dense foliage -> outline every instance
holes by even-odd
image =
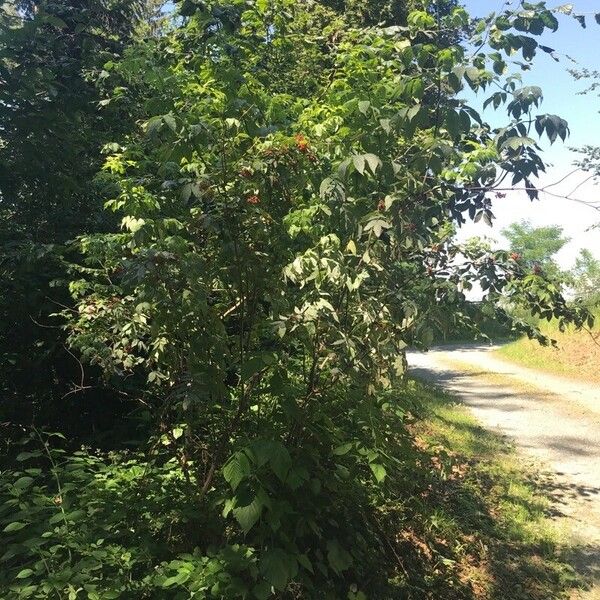
[[[560,270],[555,260],[555,256],[570,240],[563,235],[563,228],[558,225],[554,225],[539,227],[533,227],[529,221],[514,222],[506,228],[501,231],[508,241],[510,250],[519,255],[519,260],[529,268],[537,268],[555,276],[559,276]]]
[[[64,384],[78,375],[79,367],[64,347],[65,339],[49,316],[70,301],[65,283],[67,273],[63,260],[69,253],[67,243],[83,233],[113,228],[116,222],[103,210],[103,192],[93,179],[102,165],[101,146],[117,135],[125,135],[134,124],[125,114],[98,107],[103,99],[99,87],[103,78],[102,67],[107,61],[117,59],[136,36],[142,22],[148,22],[154,4],[135,0],[111,1],[51,1],[7,2],[0,7],[0,285],[0,342],[3,358],[0,362],[0,387],[6,419],[29,423],[36,415],[44,422],[65,419],[50,408],[70,389]]]
[[[577,295],[583,299],[592,307],[597,307],[600,303],[600,260],[596,258],[588,249],[582,249],[576,259],[572,276],[572,284]]]
[[[200,2],[184,0],[168,26],[132,37],[121,3],[90,3],[107,11],[91,37],[107,41],[99,46],[75,43],[89,28],[74,21],[91,12],[70,9],[64,17],[40,11],[2,35],[3,68],[9,73],[17,59],[14,40],[35,26],[45,30],[57,57],[26,77],[34,83],[50,78],[41,97],[35,86],[24,110],[53,115],[55,126],[39,120],[34,131],[19,127],[16,99],[0,101],[14,126],[0,130],[4,187],[0,187],[3,226],[20,248],[32,240],[37,257],[53,250],[47,243],[61,241],[58,268],[72,299],[61,299],[54,322],[65,330],[68,357],[82,370],[68,396],[112,400],[86,433],[54,438],[36,429],[19,454],[10,440],[7,454],[23,466],[3,473],[2,525],[6,544],[0,585],[5,597],[172,598],[385,598],[407,589],[384,556],[376,505],[403,492],[389,475],[410,453],[401,420],[408,407],[390,390],[404,373],[403,349],[409,344],[428,346],[439,323],[468,321],[465,293],[477,281],[491,305],[502,297],[539,315],[582,325],[591,318],[583,306],[567,304],[555,284],[506,253],[454,242],[454,232],[467,219],[492,221],[490,193],[507,177],[536,197],[533,180],[545,169],[531,131],[565,139],[568,125],[558,117],[538,113],[542,90],[522,85],[511,69],[532,61],[540,47],[534,37],[559,25],[555,15],[540,2],[472,23],[464,9],[451,4],[369,2],[368,15],[353,3],[273,1]],[[489,104],[507,107],[508,126],[493,130],[464,98],[464,87],[489,95]],[[44,269],[35,287],[45,299],[54,271]],[[15,287],[22,280],[5,257],[2,275]],[[11,412],[11,441],[28,424]],[[22,305],[10,333],[33,312]],[[95,176],[99,145],[105,153],[104,169]],[[44,402],[44,409],[55,415],[57,406]],[[83,440],[93,447],[72,452]],[[106,213],[93,208],[102,197]],[[118,10],[117,26],[106,16]],[[31,230],[32,211],[40,228]]]

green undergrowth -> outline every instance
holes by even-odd
[[[242,480],[245,473],[234,470],[232,460],[205,497],[192,493],[178,461],[155,461],[140,452],[101,452],[86,448],[72,450],[62,436],[34,433],[11,465],[0,470],[0,528],[3,544],[0,566],[0,597],[7,600],[24,598],[113,599],[220,599],[249,598],[357,600],[513,600],[562,598],[578,584],[572,569],[560,560],[561,544],[547,518],[549,494],[522,465],[504,439],[486,431],[449,396],[415,381],[375,401],[377,408],[354,426],[341,411],[335,421],[356,441],[333,447],[322,461],[311,466],[308,479],[286,495],[277,479],[266,479],[266,464],[251,478],[265,482],[260,501],[231,511],[227,481]],[[377,459],[369,449],[362,463],[352,454],[370,437],[376,438]],[[286,481],[300,473],[292,462]],[[282,474],[283,461],[269,458]],[[307,517],[295,517],[302,507]],[[294,531],[295,542],[285,542]]]
[[[412,501],[415,536],[424,542],[421,566],[424,580],[437,570],[436,560],[447,566],[452,565],[459,585],[455,594],[422,596],[433,598],[539,599],[568,597],[569,591],[579,583],[573,569],[561,559],[568,552],[553,522],[549,519],[550,501],[548,484],[538,478],[533,467],[527,467],[503,437],[483,429],[471,415],[449,395],[416,382],[411,384],[415,400],[424,411],[411,429],[417,443],[431,463],[419,472],[424,490],[419,498]]]

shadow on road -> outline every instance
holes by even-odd
[[[434,369],[420,365],[410,370],[412,376],[440,387],[442,391],[458,394],[456,399],[473,409],[476,416],[485,415],[484,426],[463,424],[473,438],[472,449],[475,456],[485,456],[489,451],[484,436],[494,435],[505,443],[517,440],[520,448],[533,451],[533,456],[540,457],[535,451],[542,447],[547,456],[555,460],[550,462],[554,471],[532,474],[529,483],[539,501],[521,498],[509,490],[505,492],[506,500],[515,505],[521,505],[523,511],[533,514],[542,510],[547,517],[557,522],[568,523],[575,535],[566,549],[546,548],[526,543],[513,545],[507,554],[506,547],[498,547],[492,553],[490,565],[497,594],[489,597],[505,598],[502,586],[511,585],[513,598],[539,598],[539,590],[527,587],[553,576],[568,582],[569,574],[548,568],[547,556],[552,553],[571,566],[577,575],[596,591],[600,585],[600,485],[598,481],[598,448],[593,434],[588,438],[557,417],[543,428],[533,422],[538,414],[544,413],[548,420],[548,404],[542,393],[539,398],[529,397],[522,391],[511,389],[509,384],[484,379],[490,373],[483,370],[459,371],[436,364]],[[492,536],[503,536],[502,524],[497,522],[493,515],[486,515],[473,526],[473,531],[489,528]],[[494,477],[483,484],[494,490]],[[574,470],[581,467],[583,477],[574,477]],[[561,461],[565,462],[565,471],[555,467]],[[572,574],[572,584],[575,588],[579,579]],[[586,477],[586,469],[593,474]],[[490,426],[497,419],[498,425]],[[533,421],[523,424],[524,419]],[[594,476],[594,463],[597,468]]]

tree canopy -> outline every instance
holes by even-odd
[[[502,234],[507,238],[510,250],[519,255],[520,259],[531,268],[535,267],[546,270],[551,275],[558,275],[560,270],[554,256],[569,242],[569,238],[564,236],[562,227],[558,225],[535,227],[528,221],[514,222],[506,228],[502,230]]]

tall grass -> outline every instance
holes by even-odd
[[[596,315],[596,324],[594,329],[577,331],[571,328],[562,333],[559,329],[556,321],[542,323],[540,327],[543,332],[556,341],[556,346],[545,347],[532,340],[524,338],[511,342],[497,350],[498,355],[521,365],[542,370],[572,378],[593,382],[600,382],[600,311]]]

